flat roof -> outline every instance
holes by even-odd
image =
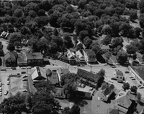
[[[92,89],[92,87],[86,86],[83,88],[79,86],[77,88],[78,91],[90,93],[92,94],[95,89]]]

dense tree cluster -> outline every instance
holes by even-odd
[[[93,1],[91,0],[62,0],[59,1],[55,0],[46,0],[42,1],[38,0],[36,1],[14,1],[16,2],[8,1],[1,1],[0,4],[1,8],[0,9],[0,24],[1,26],[0,31],[6,31],[12,33],[9,37],[11,43],[14,43],[15,46],[20,45],[30,45],[33,49],[33,51],[40,51],[46,55],[64,51],[65,49],[73,47],[72,41],[72,37],[68,35],[63,37],[63,33],[67,32],[72,34],[76,33],[78,39],[85,45],[87,49],[91,48],[94,38],[102,34],[105,34],[111,36],[104,39],[103,44],[109,44],[111,40],[111,37],[119,37],[120,33],[123,36],[131,37],[132,30],[135,31],[135,35],[139,37],[139,33],[137,29],[135,30],[132,29],[128,22],[130,21],[125,18],[126,17],[120,16],[125,14],[126,11],[129,16],[131,21],[137,19],[136,11],[137,9],[137,4],[136,0],[120,0],[122,1],[114,0]],[[140,22],[143,27],[143,16],[140,16],[141,21]],[[142,9],[142,0],[139,6]],[[27,44],[22,42],[27,41]],[[56,30],[58,32],[52,32]],[[67,45],[70,43],[72,45]]]

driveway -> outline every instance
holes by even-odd
[[[4,53],[7,53],[9,51],[7,49],[8,41],[4,39],[0,38],[0,42],[2,42],[3,48]]]

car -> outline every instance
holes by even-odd
[[[130,73],[127,69],[125,72],[126,73]]]
[[[11,84],[10,83],[9,79],[8,81],[7,79],[7,85]]]
[[[7,91],[3,94],[6,95],[10,92]]]
[[[23,81],[28,81],[28,79],[24,78]]]
[[[114,65],[110,66],[113,68],[116,68],[116,66]]]
[[[8,71],[6,69],[2,68],[1,71]]]
[[[24,71],[22,72],[20,73],[22,74],[26,74],[26,72]]]
[[[2,86],[2,82],[0,80],[0,88]]]
[[[2,92],[0,92],[0,96],[2,96]]]
[[[2,92],[2,87],[0,87],[0,92]]]
[[[23,79],[28,77],[28,75],[24,75],[23,78]]]
[[[23,92],[27,92],[26,88],[25,90],[24,88]]]

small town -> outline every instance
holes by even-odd
[[[144,114],[144,0],[1,0],[0,3],[0,114]]]

